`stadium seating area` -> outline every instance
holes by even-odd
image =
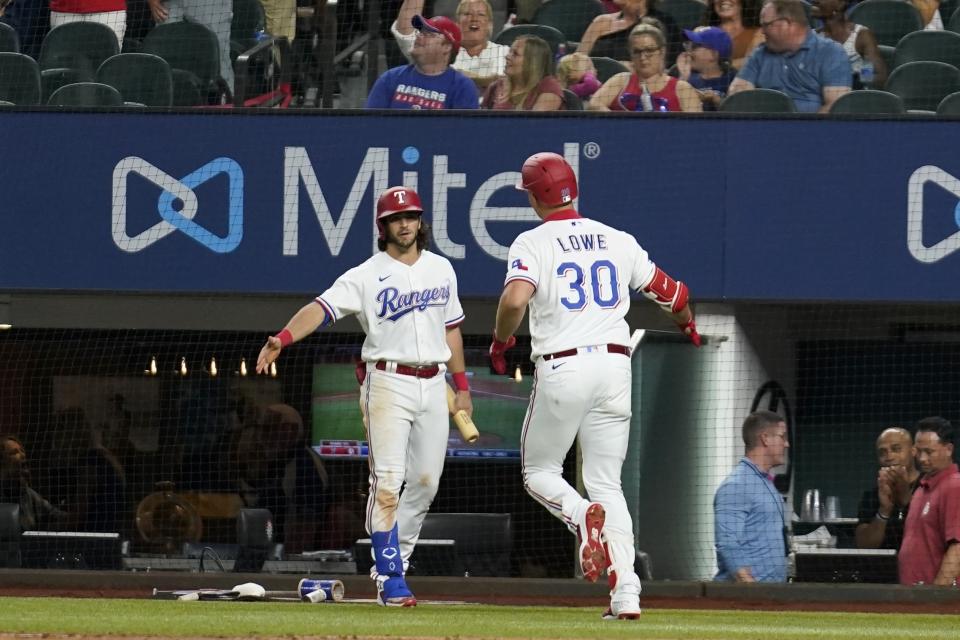
[[[403,62],[388,31],[401,0],[382,0],[378,3],[300,3],[295,41],[265,33],[266,19],[259,0],[234,0],[229,47],[236,80],[225,78],[218,63],[221,44],[209,26],[189,21],[154,24],[144,3],[129,2],[126,35],[120,45],[112,27],[94,22],[69,22],[50,29],[47,15],[25,15],[30,3],[13,3],[0,20],[0,102],[12,105],[191,107],[251,106],[276,107],[361,107],[366,92],[384,68]],[[890,70],[886,84],[863,82],[866,94],[846,99],[833,113],[900,113],[951,114],[951,95],[960,90],[960,8],[955,0],[940,2],[939,17],[925,27],[919,11],[907,0],[862,0],[847,11],[851,21],[871,29]],[[616,4],[592,0],[543,0],[527,21],[516,16],[520,3],[510,0],[492,0],[493,42],[508,45],[519,35],[534,34],[547,41],[556,56],[575,51],[590,22]],[[708,6],[700,0],[658,0],[656,9],[670,16],[682,30],[705,24]],[[772,100],[751,98],[725,105],[721,110],[782,111]],[[601,55],[593,58],[601,82],[625,68],[621,62]],[[456,18],[457,0],[427,0],[424,12]]]

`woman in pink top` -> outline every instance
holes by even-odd
[[[702,103],[696,91],[689,83],[667,75],[665,69],[666,43],[662,32],[650,24],[640,24],[633,29],[629,39],[630,51],[635,71],[620,73],[613,76],[594,94],[587,109],[601,111],[629,111],[702,112]]]
[[[558,80],[553,75],[553,56],[549,45],[541,38],[534,36],[520,36],[515,40],[506,57],[505,75],[488,86],[483,96],[482,105],[483,109],[508,110],[549,111],[563,109],[563,90]]]

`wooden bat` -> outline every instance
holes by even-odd
[[[300,602],[302,599],[298,591],[265,591],[264,597],[242,597],[239,592],[232,590],[206,589],[182,590],[165,591],[154,588],[153,593],[153,598],[158,599],[188,601],[234,601],[247,599],[251,600]]]
[[[458,428],[464,441],[471,444],[475,443],[479,438],[479,433],[477,428],[472,419],[465,410],[457,410],[455,402],[455,393],[451,386],[447,384],[447,396],[448,410],[452,414],[454,422]]]

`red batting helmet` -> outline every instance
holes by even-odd
[[[516,185],[518,189],[531,192],[538,201],[544,205],[553,207],[572,203],[578,194],[576,177],[572,169],[562,156],[555,153],[544,152],[531,155],[524,163],[521,173],[521,181]]]
[[[419,195],[414,190],[401,186],[388,188],[377,200],[376,217],[376,222],[381,240],[385,234],[385,230],[381,220],[386,217],[397,213],[410,212],[423,213],[423,209]]]

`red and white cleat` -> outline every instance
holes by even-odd
[[[607,558],[601,538],[601,534],[605,520],[605,509],[598,503],[590,503],[584,511],[578,523],[578,539],[580,543],[579,554],[581,569],[585,580],[595,583],[607,565]]]

